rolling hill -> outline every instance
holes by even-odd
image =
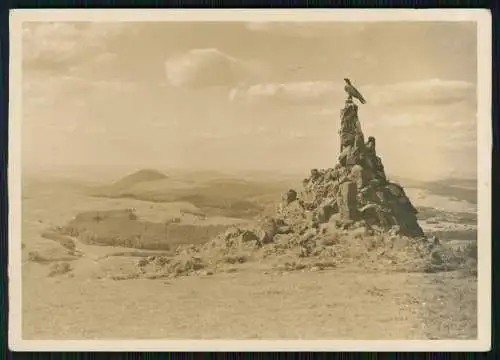
[[[207,178],[187,180],[171,178],[153,170],[141,170],[133,174],[129,175],[110,185],[94,188],[91,192],[92,196],[112,198],[126,198],[154,202],[185,202],[190,203],[201,210],[206,216],[221,216],[248,219],[256,217],[264,211],[266,207],[274,204],[280,200],[281,193],[289,187],[290,183],[286,181],[267,182],[254,180],[250,181],[231,177],[225,178]]]

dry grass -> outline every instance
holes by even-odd
[[[117,276],[121,281],[106,280],[87,282],[77,282],[70,278],[60,277],[57,283],[48,277],[44,282],[26,282],[23,294],[23,339],[39,339],[169,339],[300,339],[399,340],[467,338],[472,339],[477,336],[473,298],[473,282],[470,288],[470,297],[457,291],[466,280],[457,278],[451,281],[455,291],[449,287],[450,277],[444,274],[425,275],[421,274],[347,272],[338,269],[334,271],[298,272],[266,275],[259,271],[226,272],[213,276],[181,278],[167,281],[161,276],[151,276],[146,280],[139,280],[133,276]]]
[[[425,305],[420,313],[420,318],[426,326],[425,331],[426,335],[431,339],[468,339],[477,337],[477,277],[468,275],[461,272],[453,272],[449,273],[445,273],[441,276],[425,277],[421,287],[426,290],[419,295],[420,301],[424,303]]]

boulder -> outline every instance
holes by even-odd
[[[358,207],[357,206],[357,188],[355,183],[348,181],[340,184],[339,194],[337,198],[337,202],[341,220],[343,221],[348,220],[356,220],[357,218]]]
[[[278,227],[275,220],[271,218],[265,218],[260,225],[259,239],[262,244],[264,244],[272,242],[274,237],[278,232]]]
[[[356,184],[358,192],[365,187],[366,180],[365,177],[365,172],[362,166],[358,165],[354,165],[351,169],[350,174],[350,179]]]

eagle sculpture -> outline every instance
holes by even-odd
[[[362,104],[366,104],[366,101],[359,91],[352,85],[351,81],[347,78],[343,79],[346,83],[346,84],[344,88],[345,91],[348,95],[348,100],[352,100],[352,98],[355,98],[359,100]]]

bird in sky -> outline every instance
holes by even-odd
[[[344,78],[344,80],[346,83],[344,89],[348,95],[348,98],[350,101],[353,97],[359,100],[362,104],[366,104],[366,101],[359,91],[353,86],[351,82],[348,78]]]

